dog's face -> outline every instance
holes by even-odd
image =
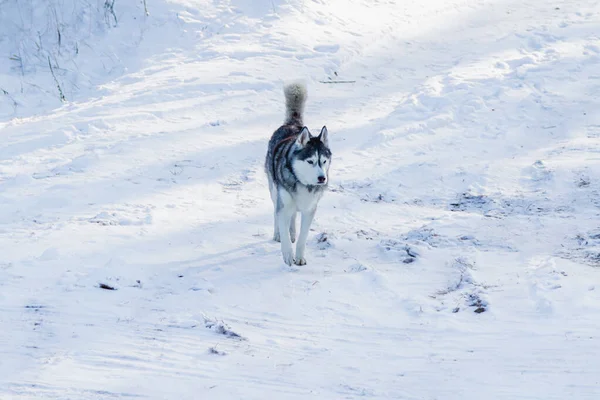
[[[328,146],[328,135],[327,128],[323,127],[318,137],[312,137],[308,129],[305,126],[296,141],[298,152],[294,158],[292,163],[292,167],[296,176],[301,183],[308,186],[312,186],[327,185],[329,168],[331,161],[331,152]]]

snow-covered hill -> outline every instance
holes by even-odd
[[[116,1],[109,15],[103,1],[0,1],[0,89],[0,204],[0,399],[99,399],[136,397],[154,399],[554,399],[597,399],[600,395],[600,285],[600,33],[600,5],[595,1],[518,1],[466,0],[410,2],[380,1],[263,1],[147,0],[148,17],[143,2]],[[271,205],[262,166],[267,140],[283,119],[282,82],[300,77],[310,83],[306,121],[313,130],[328,125],[334,156],[330,191],[321,203],[309,240],[306,267],[283,266],[278,245],[272,241]],[[61,105],[56,80],[67,100]]]

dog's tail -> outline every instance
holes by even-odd
[[[292,124],[303,125],[303,117],[305,104],[307,96],[306,84],[299,82],[289,84],[284,87],[284,93],[286,105],[286,115],[285,124]]]

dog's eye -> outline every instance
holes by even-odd
[[[312,165],[315,163],[311,160],[306,161],[311,165]]]
[[[326,164],[327,162],[327,160],[325,160],[324,159],[323,164]]]

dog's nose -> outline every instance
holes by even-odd
[[[326,181],[326,177],[324,176],[319,176],[318,178],[318,182],[321,183],[325,183]]]

